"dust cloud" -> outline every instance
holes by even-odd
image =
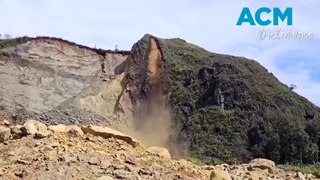
[[[179,147],[173,135],[172,121],[170,109],[168,105],[168,99],[167,95],[163,94],[161,80],[161,71],[162,73],[161,65],[163,60],[161,50],[156,39],[150,37],[148,60],[148,75],[150,79],[150,89],[148,98],[144,101],[135,104],[134,111],[133,119],[129,123],[126,133],[143,142],[147,147],[154,146],[158,146],[165,147],[169,150],[171,154],[179,154]]]
[[[168,147],[168,143],[170,135],[171,127],[171,115],[169,109],[162,104],[154,103],[156,102],[151,102],[145,109],[141,109],[140,113],[136,115],[132,121],[130,122],[129,126],[132,130],[131,134],[136,138],[143,142],[147,146],[157,146]]]

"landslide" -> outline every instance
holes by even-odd
[[[260,157],[271,159],[279,163],[314,163],[320,161],[320,129],[319,108],[305,98],[297,94],[286,85],[282,83],[271,73],[257,62],[245,58],[213,53],[178,38],[174,39],[162,39],[150,35],[146,35],[132,47],[132,54],[127,60],[128,85],[134,109],[133,113],[137,122],[145,125],[145,121],[141,116],[141,112],[151,107],[149,102],[154,102],[154,91],[165,101],[170,112],[170,130],[167,142],[172,153],[179,156],[188,155],[207,163],[228,162],[233,163],[246,161],[253,158]],[[149,118],[147,122],[160,120]],[[156,57],[154,61],[150,61],[150,57]],[[158,51],[154,52],[155,43]]]
[[[39,37],[33,38],[27,37],[15,38],[17,39],[0,40],[0,106],[11,114],[10,116],[12,121],[18,123],[23,123],[26,118],[33,118],[51,124],[63,123],[76,124],[105,124],[114,127],[126,123],[126,120],[130,118],[130,114],[117,110],[119,106],[124,107],[128,98],[124,97],[119,100],[119,96],[123,90],[121,83],[124,75],[116,72],[116,68],[129,56],[130,51],[116,51],[97,49],[76,44],[62,39],[49,37]]]
[[[287,87],[257,62],[245,58],[213,53],[178,38],[172,39],[163,39],[150,35],[146,35],[134,45],[131,51],[113,51],[90,48],[56,38],[42,37],[0,41],[0,105],[7,113],[11,122],[23,124],[26,119],[31,118],[50,124],[64,123],[69,124],[102,124],[119,129],[139,139],[148,146],[163,146],[168,148],[173,156],[188,156],[206,163],[218,163],[222,161],[230,163],[245,162],[257,157],[268,158],[278,163],[309,164],[320,162],[320,129],[319,108]]]

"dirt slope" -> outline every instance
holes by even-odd
[[[121,64],[128,56],[131,52],[121,51],[114,52],[94,49],[72,43],[61,39],[45,37],[29,38],[11,40],[17,43],[13,46],[7,46],[0,49],[0,105],[5,108],[14,115],[13,121],[20,122],[27,117],[35,118],[50,123],[56,123],[60,122],[67,123],[105,123],[109,125],[113,125],[118,122],[111,123],[113,119],[121,114],[115,114],[114,109],[120,103],[117,101],[122,89],[121,83],[122,78],[118,76],[115,68]]]
[[[121,130],[137,138],[149,146],[163,146],[169,149],[173,156],[188,156],[209,164],[226,162],[233,164],[247,162],[255,158],[267,158],[279,163],[311,164],[320,161],[320,113],[319,108],[284,85],[266,69],[255,61],[240,57],[212,53],[178,38],[172,39],[162,39],[147,34],[140,40],[134,44],[131,51],[113,51],[90,48],[56,38],[41,37],[37,38],[25,38],[0,42],[0,108],[9,113],[7,117],[11,122],[23,124],[27,119],[35,119],[48,124],[87,124],[103,125]]]

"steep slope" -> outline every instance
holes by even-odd
[[[212,53],[180,39],[162,39],[146,35],[132,47],[132,57],[127,60],[130,64],[127,69],[129,82],[126,86],[130,87],[136,121],[143,121],[140,117],[141,111],[147,111],[150,106],[150,102],[154,102],[153,94],[155,87],[160,95],[166,99],[171,111],[173,132],[168,144],[179,146],[177,154],[185,154],[181,149],[190,149],[189,154],[209,162],[215,162],[219,160],[230,162],[241,162],[256,157],[266,157],[280,163],[311,163],[319,161],[320,131],[319,108],[294,92],[288,87],[280,82],[276,78],[257,62],[243,58]],[[158,50],[160,61],[156,62],[157,71],[152,71],[154,63],[148,57],[153,56],[154,43]],[[161,85],[155,85],[152,76],[157,74],[157,80]]]
[[[114,107],[119,105],[117,101],[123,86],[119,82],[122,78],[118,76],[115,68],[127,58],[130,52],[126,51],[119,51],[115,52],[95,49],[75,44],[71,42],[56,38],[43,37],[31,38],[26,37],[0,42],[3,46],[0,50],[0,105],[4,107],[15,115],[13,119],[18,122],[23,120],[25,115],[51,123],[65,122],[63,123],[95,123],[97,122],[106,123],[106,118],[111,119],[114,115]]]
[[[280,82],[276,78],[257,62],[243,58],[212,53],[180,39],[162,39],[146,34],[141,40],[134,44],[131,51],[113,51],[90,48],[56,38],[41,37],[35,38],[22,38],[0,42],[0,105],[9,112],[11,120],[20,124],[30,117],[51,124],[63,123],[70,124],[104,124],[114,128],[120,129],[142,141],[148,146],[166,146],[174,156],[189,156],[200,159],[208,163],[215,163],[222,161],[230,163],[247,161],[257,157],[272,159],[278,163],[314,163],[320,161],[320,123],[319,108]]]

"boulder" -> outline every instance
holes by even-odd
[[[77,136],[83,136],[84,134],[80,127],[79,127],[76,125],[69,125],[71,126],[67,126],[65,130],[66,130],[67,133],[70,133]]]
[[[95,136],[100,136],[104,138],[109,138],[113,137],[113,138],[121,140],[126,142],[134,147],[142,146],[142,144],[137,140],[128,135],[125,134],[107,127],[95,126],[82,126],[81,129],[85,134],[91,134]]]
[[[304,176],[305,175],[300,172],[297,172],[296,177],[297,177],[301,180],[306,180],[306,177]]]
[[[65,133],[67,128],[67,126],[62,124],[58,124],[60,125],[52,125],[48,126],[48,130],[50,130],[55,133]]]
[[[97,179],[98,180],[113,180],[113,178],[109,176],[103,176]]]
[[[210,175],[210,180],[232,180],[232,178],[230,174],[226,171],[220,169],[216,169],[212,171]]]
[[[21,128],[23,126],[19,125],[15,125],[17,126],[10,126],[11,134],[13,139],[18,139],[22,137],[22,133]]]
[[[248,173],[250,176],[249,180],[257,180],[266,179],[267,175],[262,172],[257,171],[253,171],[253,172]]]
[[[307,174],[306,177],[308,180],[315,179],[317,178],[312,174]]]
[[[91,157],[88,162],[88,164],[93,165],[98,165],[100,163],[99,159],[95,157]]]
[[[49,136],[50,132],[48,130],[46,125],[40,122],[33,120],[28,120],[28,122],[27,120],[21,128],[22,134],[23,135],[34,135],[34,137],[39,138],[41,138]]]
[[[215,168],[218,169],[226,171],[229,171],[230,170],[229,165],[224,163],[225,164],[216,165]]]
[[[9,126],[10,126],[10,122],[8,120],[4,119],[1,123],[0,121],[0,125]]]
[[[252,159],[254,160],[250,161],[249,166],[251,166],[254,170],[254,168],[263,169],[267,169],[269,173],[274,173],[276,171],[276,167],[275,162],[274,162],[270,160],[261,158],[256,158],[258,159]]]
[[[10,128],[4,126],[0,126],[0,143],[4,142],[10,139],[11,135],[11,133]]]
[[[162,157],[169,160],[170,158],[171,160],[171,156],[169,152],[166,148],[162,147],[151,147],[147,149],[149,150],[148,151],[152,153],[154,153],[160,156],[161,157]]]
[[[61,124],[57,125],[54,125],[48,126],[48,129],[53,132],[56,133],[72,133],[70,134],[80,136],[84,135],[84,134],[80,127],[76,125],[70,125],[68,126]]]

